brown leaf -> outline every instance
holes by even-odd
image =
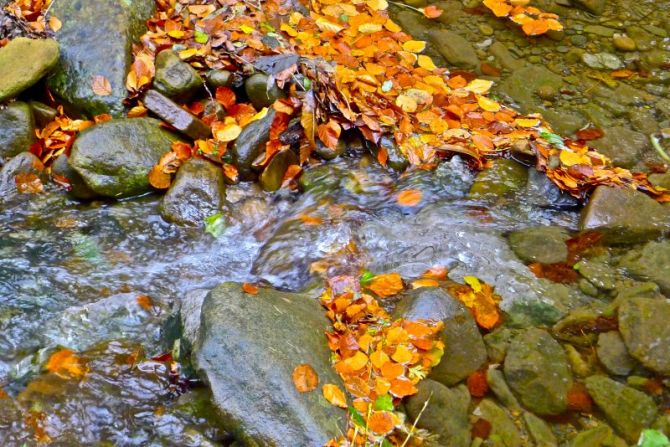
[[[103,76],[99,75],[94,75],[92,81],[92,89],[95,94],[99,96],[107,96],[111,95],[112,91],[112,87],[108,79]]]
[[[335,121],[331,119],[327,123],[318,125],[317,131],[319,138],[324,145],[331,149],[336,149],[337,145],[341,132],[341,126]]]
[[[295,388],[301,393],[313,391],[318,386],[318,376],[315,370],[308,364],[300,364],[294,368],[292,377]]]
[[[63,378],[78,378],[84,375],[85,372],[83,363],[73,350],[66,349],[62,349],[53,353],[48,360],[45,367],[48,371],[57,375]]]
[[[21,173],[16,175],[15,180],[17,189],[19,193],[24,194],[31,194],[40,193],[44,191],[44,187],[40,179],[36,174],[32,173]]]

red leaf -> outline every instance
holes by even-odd
[[[335,121],[331,119],[327,123],[318,125],[317,131],[319,138],[324,145],[331,149],[336,149],[337,144],[341,133],[341,126]]]

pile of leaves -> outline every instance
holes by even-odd
[[[5,10],[0,12],[0,16],[4,22],[5,12],[7,12],[7,20],[11,20],[14,25],[14,29],[0,30],[0,38],[10,37],[25,36],[35,38],[41,38],[48,37],[61,28],[62,24],[58,18],[47,14],[53,0],[14,0],[5,7]],[[19,28],[20,32],[14,31]]]
[[[528,5],[531,0],[483,0],[484,6],[493,12],[496,17],[504,17],[521,26],[524,33],[529,36],[538,36],[546,33],[550,31],[563,31],[563,25],[559,22],[556,14],[544,12],[537,8]]]

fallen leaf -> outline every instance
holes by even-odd
[[[322,390],[324,398],[330,403],[335,406],[342,408],[347,408],[346,398],[343,391],[336,385],[328,383],[323,385]]]
[[[49,358],[45,366],[46,370],[59,376],[66,379],[73,378],[79,378],[83,376],[85,372],[83,363],[73,350],[66,349],[62,349],[53,353]]]
[[[146,311],[152,311],[154,306],[152,301],[150,297],[146,295],[138,295],[136,299],[137,302],[140,307]]]
[[[423,194],[421,190],[413,189],[405,190],[397,194],[396,199],[398,205],[403,206],[412,207],[417,205],[421,202]]]
[[[336,149],[339,139],[341,132],[341,127],[337,122],[333,120],[329,120],[326,124],[320,124],[317,128],[317,133],[320,140],[326,146],[331,149]]]
[[[390,274],[375,275],[366,287],[382,299],[388,297],[395,295],[404,289],[402,278],[398,273],[388,273]]]
[[[295,388],[301,393],[310,392],[317,388],[318,382],[318,376],[315,370],[308,364],[300,364],[294,368],[292,377]]]
[[[242,284],[242,290],[247,294],[253,295],[257,295],[259,290],[257,286],[253,284],[246,282]]]
[[[432,19],[440,17],[443,13],[444,11],[440,8],[434,5],[430,5],[428,6],[420,9],[425,17]]]
[[[392,431],[394,427],[393,418],[391,414],[387,411],[374,411],[370,416],[367,421],[369,429],[373,432],[377,434],[382,435],[386,434]]]
[[[112,92],[112,88],[110,83],[108,79],[103,76],[99,75],[93,76],[91,87],[94,93],[99,96],[109,96]]]
[[[40,193],[44,191],[44,186],[39,178],[36,174],[32,173],[20,173],[16,175],[15,180],[17,191],[22,194],[33,194]]]

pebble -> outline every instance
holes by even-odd
[[[487,24],[482,24],[480,25],[479,26],[479,30],[481,33],[482,34],[486,36],[490,36],[493,35],[494,31],[492,27]]]
[[[627,52],[636,50],[636,44],[634,40],[628,36],[624,34],[615,34],[612,40],[614,47],[618,50]]]

